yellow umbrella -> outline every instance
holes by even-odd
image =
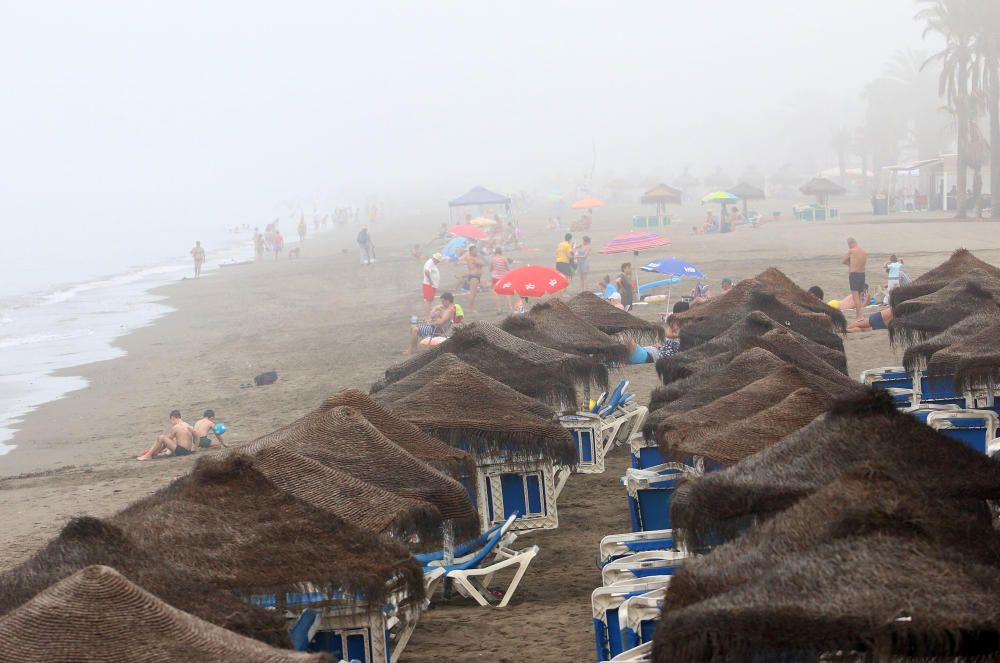
[[[496,220],[484,217],[479,217],[467,222],[480,227],[485,226],[490,226],[498,224]]]

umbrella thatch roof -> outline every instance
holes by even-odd
[[[927,366],[928,376],[953,376],[956,388],[963,389],[986,386],[991,389],[1000,382],[1000,347],[997,342],[1000,337],[1000,317],[987,317],[989,324],[984,325],[975,333],[956,343],[944,348],[933,354]],[[975,316],[979,321],[985,320],[983,316]]]
[[[513,336],[496,325],[480,322],[474,322],[457,331],[446,341],[386,370],[384,382],[373,386],[373,393],[417,371],[444,354],[453,354],[493,378],[532,398],[557,405],[577,403],[577,387],[591,384],[603,389],[607,387],[608,379],[607,367],[596,359],[565,353]]]
[[[789,362],[802,368],[807,368],[834,381],[851,380],[846,375],[846,356],[842,353],[818,344],[775,322],[760,312],[753,312],[722,335],[689,351],[662,358],[656,362],[657,371],[665,385],[697,375],[705,368],[716,366],[721,358],[734,356],[753,347],[763,347]],[[703,353],[698,352],[710,345],[715,352]],[[751,332],[744,335],[739,334],[744,331]],[[766,329],[762,335],[755,335]]]
[[[543,457],[560,464],[576,463],[576,449],[567,430],[560,425],[554,411],[493,379],[450,355],[446,355],[405,379],[407,391],[392,392],[393,385],[387,389],[386,397],[399,396],[390,400],[383,400],[394,414],[455,445],[465,447],[476,457],[505,458],[515,462]]]
[[[774,320],[815,342],[837,351],[843,352],[843,338],[830,329],[828,316],[817,313],[803,313],[786,304],[773,293],[763,289],[752,291],[747,301],[726,312],[710,317],[695,321],[682,322],[680,333],[681,349],[685,350],[695,347],[718,336],[752,312],[761,311]]]
[[[705,186],[717,189],[726,190],[732,183],[732,178],[723,171],[720,167],[716,167],[714,172],[704,177],[703,180]]]
[[[846,193],[846,189],[840,185],[826,178],[818,177],[812,179],[799,188],[803,194],[810,195],[841,195]]]
[[[680,204],[682,194],[681,190],[675,188],[665,184],[661,183],[648,190],[641,196],[641,204],[675,203]]]
[[[714,548],[710,554],[687,560],[674,576],[668,598],[668,610],[679,609],[741,586],[766,573],[769,566],[815,546],[832,541],[862,536],[875,532],[924,540],[933,543],[961,549],[985,563],[995,563],[1000,557],[1000,538],[991,526],[989,510],[984,503],[976,512],[962,509],[952,501],[935,498],[904,478],[891,476],[876,464],[863,464],[853,468],[842,476],[773,518],[760,524],[733,541]]]
[[[665,335],[663,326],[648,322],[612,305],[590,292],[583,292],[574,297],[567,302],[569,308],[575,313],[605,333],[612,335],[626,335],[633,338],[637,343],[650,342],[662,342]]]
[[[960,343],[1000,320],[1000,311],[985,311],[968,317],[924,341],[909,346],[903,354],[903,364],[907,371],[912,372],[925,368],[933,355],[943,349]]]
[[[596,356],[605,361],[619,363],[627,361],[629,354],[627,347],[620,341],[603,332],[572,311],[562,300],[554,299],[535,305],[527,315],[507,317],[500,325],[503,330],[522,339],[550,348],[572,354]]]
[[[421,567],[403,546],[359,529],[280,490],[244,457],[236,455],[224,458],[205,458],[196,463],[192,472],[121,511],[109,520],[164,561],[178,568],[198,568],[215,587],[245,595],[304,590],[311,586],[328,593],[343,591],[349,596],[365,596],[370,609],[378,609],[391,591],[404,591],[415,607],[423,599],[424,589]]]
[[[141,661],[169,663],[175,661],[214,663],[280,663],[334,661],[330,656],[283,651],[227,630],[171,606],[108,566],[88,566],[48,588],[0,620],[0,660],[22,663],[61,661],[98,661],[114,663]]]
[[[364,516],[371,519],[365,528],[371,530],[390,522],[424,532],[440,524],[440,519],[451,520],[463,531],[474,531],[478,525],[476,511],[461,484],[419,460],[386,437],[357,410],[341,406],[329,408],[325,404],[293,424],[256,440],[242,448],[243,453],[254,455],[266,448],[279,446],[375,487],[405,499],[432,505],[436,510],[415,510],[410,503],[392,502],[398,507],[409,504],[411,508],[390,509],[387,501],[381,514]],[[337,491],[320,487],[318,491],[333,497]],[[408,522],[403,515],[408,513],[414,518]],[[288,481],[294,480],[294,473],[289,473]],[[377,496],[377,492],[366,492],[370,496]],[[376,497],[372,506],[379,506]]]
[[[800,287],[778,269],[771,267],[750,279],[746,279],[737,283],[730,291],[692,308],[681,314],[677,314],[676,319],[682,326],[689,323],[719,316],[732,311],[749,302],[756,292],[766,292],[774,295],[777,299],[800,315],[809,316],[820,314],[829,318],[828,327],[838,331],[846,331],[846,319],[841,311],[828,306]],[[820,318],[816,318],[820,323],[825,322]]]
[[[981,313],[1000,313],[1000,278],[993,277],[983,270],[974,270],[957,278],[938,290],[901,302],[893,308],[893,319],[889,325],[890,340],[894,343],[899,342],[910,344],[917,340],[924,340],[941,332],[969,316]]]
[[[1000,494],[1000,463],[896,410],[890,398],[883,392],[867,391],[860,395],[841,398],[824,416],[766,449],[725,470],[711,473],[678,487],[672,501],[671,514],[676,527],[684,530],[696,546],[714,536],[731,538],[752,518],[768,517],[787,508],[841,476],[854,464],[877,461],[897,476],[907,476],[936,496],[953,499],[996,499]]]
[[[314,507],[328,512],[356,527],[374,533],[386,533],[405,541],[417,536],[422,541],[434,540],[444,520],[436,506],[428,501],[411,497],[404,497],[357,478],[332,466],[328,466],[279,445],[269,445],[251,455],[253,465],[277,487]]]
[[[767,196],[762,189],[742,180],[734,186],[728,189],[728,192],[741,199],[746,200],[761,200]]]
[[[684,461],[697,455],[717,465],[731,465],[777,442],[787,435],[800,429],[826,410],[829,403],[826,398],[805,386],[782,396],[772,393],[768,399],[758,398],[751,400],[749,396],[760,397],[760,388],[750,391],[753,384],[720,399],[716,403],[747,405],[753,402],[754,410],[744,406],[745,416],[735,417],[727,412],[715,420],[700,426],[691,426],[683,415],[676,415],[660,423],[657,430],[660,447],[666,458]],[[797,382],[795,368],[771,374],[758,382],[768,381],[772,383],[785,379]]]
[[[773,565],[764,561],[766,572],[736,589],[662,615],[654,640],[653,659],[657,663],[700,661],[788,661],[823,660],[825,654],[841,654],[844,660],[896,661],[995,660],[1000,639],[1000,621],[996,598],[1000,589],[1000,572],[995,565],[976,563],[964,552],[919,539],[877,534],[833,541],[809,549]]]
[[[97,565],[111,566],[170,605],[226,629],[281,647],[290,646],[285,620],[281,616],[248,603],[212,587],[199,568],[188,565],[174,566],[155,551],[148,550],[135,540],[126,536],[119,527],[93,517],[78,517],[70,520],[59,533],[31,557],[16,567],[0,575],[0,615],[6,614],[27,602],[39,592],[88,566]]]
[[[983,270],[996,278],[1000,278],[1000,269],[979,259],[966,249],[958,249],[946,261],[913,280],[909,286],[896,288],[890,295],[890,305],[894,308],[903,302],[910,299],[931,293],[946,286],[957,278],[973,270]]]

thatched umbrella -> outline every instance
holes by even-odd
[[[861,464],[783,512],[753,528],[741,537],[713,549],[710,554],[687,560],[673,577],[667,603],[667,610],[679,609],[744,585],[766,573],[771,566],[812,547],[843,538],[864,536],[873,532],[918,539],[963,550],[981,562],[994,564],[1000,555],[1000,537],[992,527],[988,508],[983,504],[981,509],[972,512],[960,508],[952,501],[931,497],[922,488],[901,477],[892,476],[877,464]]]
[[[499,326],[505,331],[522,339],[550,348],[571,354],[595,356],[606,362],[621,363],[628,362],[629,351],[623,343],[600,330],[575,313],[562,300],[554,299],[534,305],[527,315],[511,316],[505,319]]]
[[[280,663],[334,661],[329,655],[283,651],[227,630],[173,607],[108,566],[88,566],[43,591],[11,613],[0,619],[0,660],[22,663],[65,661],[127,663],[138,661],[170,663],[176,661],[215,663]]]
[[[312,586],[329,595],[341,591],[347,598],[361,597],[371,609],[379,609],[391,592],[402,591],[416,607],[425,596],[421,567],[402,545],[359,529],[282,491],[254,467],[249,459],[238,455],[220,459],[206,458],[196,463],[192,472],[114,515],[110,521],[164,561],[178,568],[198,568],[215,587],[244,595],[305,591]]]
[[[657,663],[700,661],[789,661],[822,660],[828,655],[851,661],[915,661],[996,660],[1000,638],[1000,618],[996,598],[1000,589],[1000,572],[995,565],[978,563],[962,551],[922,540],[875,533],[867,536],[835,540],[809,549],[773,565],[765,561],[766,572],[735,589],[663,615],[654,638],[653,659]]]
[[[706,187],[723,190],[727,190],[732,184],[732,178],[723,171],[720,166],[716,166],[715,171],[703,178],[703,182]]]
[[[975,316],[979,321],[988,320],[989,324],[982,326],[979,331],[933,354],[927,366],[929,377],[954,376],[955,388],[961,390],[986,387],[991,391],[1000,381],[1000,349],[997,344],[1000,332],[1000,317]]]
[[[746,400],[747,404],[754,401],[754,410],[744,409],[746,416],[736,417],[724,410],[722,416],[701,426],[690,426],[683,415],[676,415],[661,422],[657,430],[659,445],[666,459],[686,460],[695,456],[701,457],[717,465],[732,465],[779,441],[785,436],[801,429],[826,410],[829,401],[806,386],[792,391],[783,397],[773,394],[768,399]],[[787,377],[793,380],[797,372],[794,368],[762,378],[772,383]],[[752,384],[720,400],[729,404],[741,402]]]
[[[682,200],[682,191],[665,184],[659,183],[644,193],[641,198],[642,205],[655,205],[658,223],[662,224],[665,213],[665,208],[667,204],[681,204]]]
[[[763,200],[766,196],[764,190],[754,185],[742,180],[741,180],[734,186],[729,188],[728,192],[740,198],[742,202],[743,213],[746,218],[748,211],[747,200]]]
[[[1000,320],[1000,312],[994,311],[988,311],[970,316],[922,342],[909,346],[903,354],[903,364],[906,370],[911,373],[925,368],[934,354],[943,349],[960,343]]]
[[[816,196],[817,203],[825,207],[830,196],[836,196],[846,194],[846,189],[838,184],[826,178],[818,177],[809,181],[799,189],[803,194]]]
[[[699,179],[691,174],[689,167],[685,167],[681,175],[673,180],[676,185],[682,190],[687,190],[698,186],[702,183]]]
[[[158,552],[147,549],[137,540],[127,537],[119,527],[92,517],[78,517],[70,520],[55,537],[28,559],[0,576],[0,615],[7,614],[50,586],[88,566],[97,565],[111,566],[170,605],[228,630],[281,647],[291,646],[285,621],[281,615],[254,606],[212,586],[202,569],[185,564],[176,566],[164,560]]]
[[[457,331],[446,341],[386,370],[384,382],[372,386],[373,393],[417,371],[444,354],[453,354],[493,378],[532,398],[559,406],[577,404],[577,387],[595,386],[606,390],[609,378],[607,367],[596,359],[568,354],[527,341],[512,335],[495,325],[482,322],[474,322]]]
[[[800,287],[778,269],[771,267],[751,278],[739,282],[728,292],[690,309],[675,318],[682,327],[688,323],[715,317],[731,311],[748,302],[755,292],[769,292],[784,304],[801,315],[812,317],[817,313],[829,318],[828,326],[835,331],[846,331],[846,320],[842,312],[825,304]],[[816,318],[818,322],[823,322],[822,318]]]
[[[912,281],[910,285],[894,289],[890,296],[890,306],[895,307],[907,300],[931,293],[946,286],[957,278],[973,270],[982,270],[996,278],[1000,278],[1000,269],[979,259],[966,249],[958,249],[943,263],[925,273]]]
[[[953,499],[995,499],[1000,497],[1000,463],[896,410],[893,402],[884,392],[869,391],[838,400],[825,416],[768,448],[725,470],[711,473],[678,487],[672,501],[672,521],[697,546],[714,537],[731,538],[755,518],[769,517],[787,508],[841,476],[853,465],[874,461],[881,463],[897,476],[907,476],[936,496]]]
[[[982,313],[1000,313],[1000,278],[994,277],[983,270],[974,270],[955,279],[943,288],[899,303],[893,309],[893,318],[889,325],[890,342],[910,344],[918,340],[923,340],[940,333],[969,316]]]
[[[568,431],[560,425],[554,411],[493,379],[450,355],[446,355],[399,383],[404,389],[394,390],[395,385],[376,395],[396,415],[410,421],[422,429],[454,445],[466,448],[475,457],[505,458],[514,462],[539,458],[551,459],[554,463],[569,465],[576,462],[576,448]]]
[[[829,317],[818,313],[803,313],[786,304],[771,291],[763,286],[750,292],[747,301],[724,313],[697,321],[681,323],[680,340],[682,350],[687,350],[710,340],[721,334],[752,312],[759,311],[788,328],[797,332],[815,342],[837,351],[843,352],[843,338],[829,329]]]
[[[252,456],[265,448],[279,446],[403,498],[433,505],[437,511],[403,510],[415,517],[407,524],[413,529],[425,532],[441,524],[440,519],[453,521],[456,529],[463,532],[476,531],[478,524],[476,511],[466,491],[458,481],[445,475],[419,460],[386,437],[357,410],[341,406],[330,408],[322,406],[291,425],[253,441],[240,450]],[[389,521],[402,526],[408,526],[398,510],[387,509],[378,516],[378,523]],[[373,529],[377,526],[373,521],[366,529]],[[295,475],[290,473],[288,480],[293,481]]]
[[[612,305],[590,292],[583,292],[574,297],[567,302],[568,307],[575,313],[605,333],[611,335],[622,335],[630,337],[638,343],[651,343],[662,342],[665,336],[665,332],[662,326],[648,322]]]

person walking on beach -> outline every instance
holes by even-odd
[[[199,278],[206,258],[204,249],[201,245],[200,241],[196,241],[194,248],[189,252],[192,256],[194,264],[194,278]]]
[[[470,296],[469,305],[471,312],[476,312],[476,299],[481,286],[482,276],[485,266],[485,262],[479,254],[477,246],[474,244],[469,247],[468,253],[464,260],[467,267],[467,273],[468,285]]]
[[[634,288],[632,272],[632,265],[629,261],[621,265],[621,272],[617,278],[615,285],[620,296],[621,303],[624,310],[628,311],[632,306],[634,299]]]
[[[194,438],[199,448],[215,448],[221,446],[225,447],[223,435],[215,432],[215,414],[212,409],[208,409],[203,413],[203,417],[196,422],[193,427],[194,433]],[[214,442],[210,436],[215,436]]]
[[[884,266],[888,276],[887,291],[887,297],[895,288],[899,287],[903,265],[903,261],[897,258],[896,254],[892,254],[888,262]]]
[[[273,243],[273,248],[275,256],[275,260],[277,260],[284,247],[284,239],[282,233],[275,227]]]
[[[166,434],[159,435],[152,447],[137,458],[137,460],[144,461],[154,460],[162,451],[168,451],[174,456],[183,456],[192,454],[194,450],[193,442],[194,428],[188,424],[184,422],[179,411],[175,409],[169,413],[170,429]]]
[[[265,241],[264,236],[260,231],[259,227],[256,227],[254,231],[254,241],[255,259],[259,262],[263,260],[265,251]]]
[[[297,230],[298,230],[299,241],[300,243],[304,242],[307,232],[307,225],[305,221],[304,217],[302,217],[299,222]]]
[[[587,288],[587,280],[589,273],[589,257],[591,250],[591,238],[588,236],[584,236],[581,243],[574,251],[574,257],[576,261],[576,268],[579,275],[581,290],[586,292]]]
[[[362,263],[366,265],[375,263],[374,248],[367,224],[360,229],[356,240],[359,246]]]
[[[861,319],[864,315],[864,303],[863,294],[865,290],[866,276],[867,253],[861,249],[855,238],[851,237],[847,241],[849,249],[842,263],[849,267],[849,285],[853,301],[855,305],[856,319]]]
[[[422,295],[425,305],[424,318],[425,322],[429,322],[432,308],[436,293],[440,280],[440,272],[437,265],[445,259],[442,254],[438,252],[433,254],[423,265]]]
[[[572,268],[572,234],[568,233],[564,235],[564,240],[557,245],[555,255],[555,268],[567,277],[568,280],[572,278],[573,271]]]

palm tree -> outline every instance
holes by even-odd
[[[990,0],[979,0],[980,26],[974,45],[975,61],[973,72],[973,87],[982,97],[989,115],[989,155],[991,178],[991,198],[995,201],[1000,194],[1000,5]],[[1000,204],[993,204],[991,217],[1000,219]]]
[[[957,218],[966,218],[966,193],[968,181],[968,162],[970,115],[970,81],[973,67],[975,38],[980,26],[979,0],[918,0],[922,5],[929,5],[918,12],[915,19],[925,21],[924,37],[934,32],[945,38],[945,48],[929,58],[923,65],[939,64],[941,68],[939,79],[939,95],[945,97],[948,106],[954,109],[957,120],[957,160],[958,164],[957,185]]]

